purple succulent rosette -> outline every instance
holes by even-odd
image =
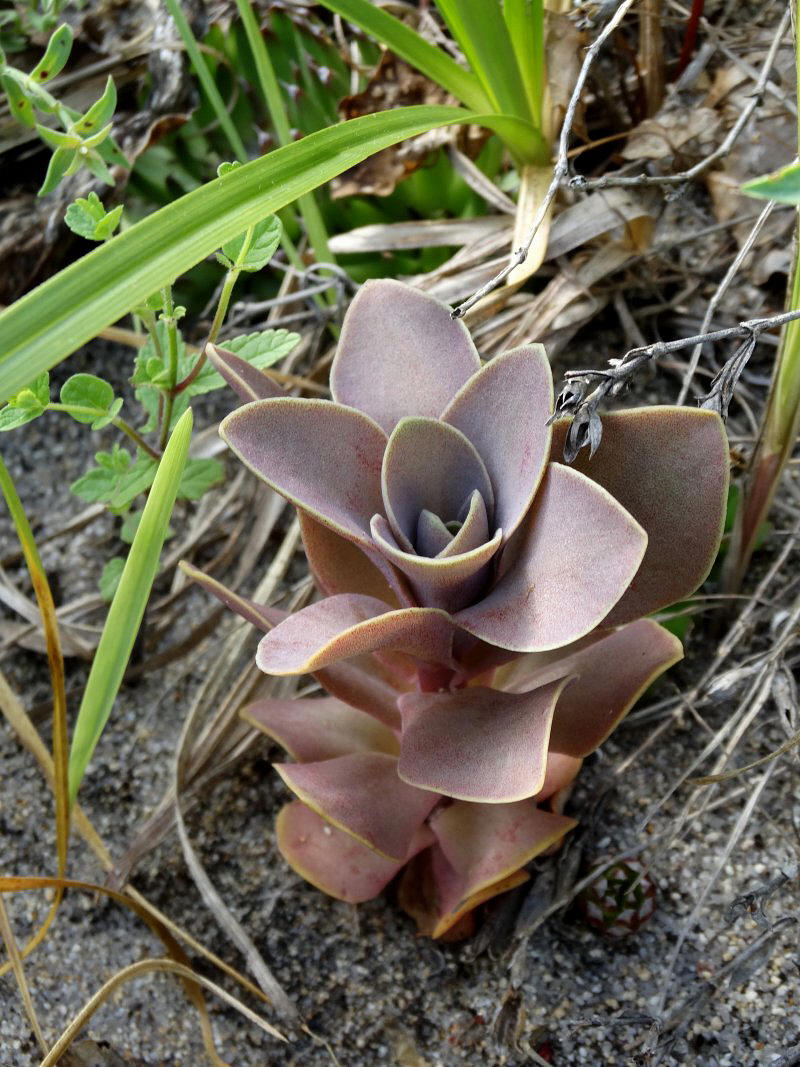
[[[278,819],[278,843],[289,863],[313,884],[342,899],[363,900],[378,893],[405,866],[403,897],[424,885],[425,908],[411,908],[424,931],[439,937],[475,904],[524,878],[521,869],[532,857],[553,846],[574,823],[560,813],[558,800],[585,756],[601,744],[648,684],[683,654],[679,641],[646,616],[692,593],[708,574],[721,537],[728,478],[728,450],[722,421],[712,412],[661,406],[606,416],[600,449],[569,467],[560,463],[566,424],[549,425],[554,395],[549,365],[541,345],[525,345],[482,364],[467,330],[440,302],[397,282],[375,281],[362,286],[345,318],[331,373],[332,402],[287,397],[262,374],[222,348],[211,351],[213,362],[246,403],[223,422],[222,435],[234,452],[265,482],[297,506],[308,562],[324,598],[288,617],[252,604],[195,573],[195,577],[266,632],[256,662],[269,675],[315,674],[331,696],[325,700],[262,701],[247,713],[295,759],[277,769],[297,798]]]

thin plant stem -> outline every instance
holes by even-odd
[[[170,391],[172,398],[185,389],[196,379],[206,360],[207,346],[215,341],[223,324],[229,305],[233,289],[241,272],[241,268],[238,264],[244,262],[253,239],[254,227],[250,226],[245,233],[242,244],[237,257],[237,262],[227,272],[220,293],[211,327],[205,343],[201,347],[198,358],[188,375],[174,385]]]
[[[219,299],[213,321],[207,339],[207,343],[211,343],[215,342],[224,321],[229,305],[232,292],[240,273],[239,269],[234,269],[228,271],[221,290]]]
[[[128,437],[136,446],[156,461],[160,461],[161,456],[161,452],[153,447],[125,420],[116,416],[112,421],[112,425]]]
[[[111,420],[111,424],[130,439],[136,446],[157,461],[161,459],[161,453],[150,445],[127,421],[117,416]],[[55,403],[49,403],[45,410],[72,414],[95,415],[98,419],[106,413],[101,409],[97,409],[86,406]]]
[[[165,6],[177,29],[194,71],[213,109],[220,126],[237,157],[242,162],[246,162],[248,157],[244,144],[227,110],[211,74],[198,46],[187,19],[180,6],[179,0],[164,0]]]
[[[164,319],[167,335],[167,358],[169,379],[165,395],[164,409],[160,431],[159,447],[163,451],[166,445],[172,419],[178,373],[178,338],[171,287],[167,285],[162,292],[164,305]]]

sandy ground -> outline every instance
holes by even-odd
[[[328,899],[289,872],[274,849],[272,821],[285,789],[270,769],[267,741],[230,777],[213,788],[186,820],[190,837],[222,897],[252,937],[318,1041],[304,1035],[283,1046],[210,996],[208,1003],[220,1055],[236,1067],[332,1064],[363,1067],[385,1062],[403,1067],[531,1064],[530,1047],[556,1065],[653,1063],[721,1067],[777,1063],[800,1039],[800,989],[796,956],[798,899],[796,814],[800,806],[795,756],[776,761],[746,829],[728,857],[728,837],[766,768],[716,787],[709,810],[675,822],[690,792],[686,787],[648,818],[650,807],[732,711],[736,693],[671,726],[624,774],[584,841],[587,858],[613,855],[642,845],[659,891],[655,917],[637,936],[614,942],[585,927],[570,911],[550,920],[519,949],[514,973],[524,1012],[517,1049],[497,1041],[493,1024],[509,987],[509,958],[500,945],[475,957],[473,945],[439,945],[416,937],[411,923],[386,896],[357,909]],[[170,781],[172,755],[186,708],[202,674],[203,655],[191,661],[124,687],[81,789],[82,804],[114,855],[119,856]],[[27,973],[46,1036],[52,1041],[88,997],[122,966],[160,952],[160,945],[134,916],[108,901],[75,892],[68,895],[46,941],[28,962]],[[85,1033],[108,1041],[126,1063],[186,1066],[205,1062],[196,1017],[174,979],[152,975],[126,983],[94,1017]],[[0,723],[0,867],[4,874],[48,874],[53,872],[52,809],[40,772],[5,723]],[[81,472],[92,443],[77,425],[53,417],[10,437],[7,459],[42,533],[81,507],[63,487]],[[237,968],[245,965],[201,902],[173,835],[139,864],[132,881],[138,890]],[[62,574],[67,594],[92,590],[103,559],[112,554],[104,518],[71,539],[46,548],[46,567]],[[657,721],[627,724],[586,764],[570,808],[580,817],[610,782],[613,768],[647,737]],[[41,1062],[11,976],[0,977],[0,1066],[25,1067]],[[1,667],[29,709],[48,697],[44,658],[14,649],[3,654]],[[687,658],[645,699],[648,704],[676,693],[697,675],[715,642],[711,621],[700,621],[687,644]],[[776,748],[786,739],[768,702],[737,760],[743,764]],[[20,892],[7,900],[15,931],[23,939],[45,912],[44,895]],[[783,870],[789,877],[766,903],[766,919],[730,909],[736,899],[776,878]],[[69,863],[72,877],[100,880],[99,867],[76,838]],[[668,1025],[680,1019],[671,1048],[648,1058],[644,1043],[658,1036],[657,1013]],[[783,921],[760,950],[739,965],[727,965],[778,920]],[[72,664],[67,679],[74,714],[85,669]],[[765,561],[783,541],[778,530],[764,552]],[[757,652],[770,635],[755,634],[750,649]],[[11,544],[8,523],[2,517],[2,544]],[[202,961],[199,972],[219,977]]]

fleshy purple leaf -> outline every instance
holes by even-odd
[[[439,920],[431,935],[438,938],[463,915],[484,900],[507,888],[505,879],[557,842],[576,825],[575,820],[538,809],[530,800],[510,804],[471,804],[457,802],[437,812],[429,822],[438,842],[431,850],[434,876],[438,892]]]
[[[429,296],[396,281],[376,280],[365,283],[352,302],[344,320],[340,339],[329,377],[334,400],[368,413],[388,434],[403,415],[438,416],[458,390],[480,366],[480,359],[464,322],[452,318],[448,307]]]
[[[592,459],[584,452],[577,457],[575,467],[605,488],[636,518],[650,538],[645,558],[630,587],[605,620],[605,625],[617,625],[652,613],[690,595],[704,581],[714,561],[722,533],[727,498],[729,455],[724,425],[716,413],[692,408],[652,407],[604,415],[602,441]],[[570,420],[560,420],[554,425],[552,456],[559,459]]]
[[[300,801],[294,801],[281,808],[276,821],[276,839],[278,847],[287,862],[297,874],[322,891],[335,898],[350,903],[359,903],[373,898],[379,894],[403,866],[402,862],[388,860],[330,824]],[[424,825],[419,831],[409,851],[412,856],[432,840],[432,832]]]
[[[609,735],[646,689],[660,674],[682,658],[683,650],[679,640],[652,620],[643,619],[627,625],[561,658],[548,657],[549,662],[543,663],[543,656],[526,656],[499,670],[494,681],[504,689],[514,692],[521,692],[556,677],[574,674],[575,680],[561,696],[556,707],[550,739],[550,747],[558,752],[583,757],[594,751]]]
[[[183,559],[179,564],[182,571],[193,581],[212,594],[227,607],[235,612],[258,629],[267,632],[289,617],[287,612],[281,609],[260,604],[236,593]]]
[[[502,531],[498,530],[493,538],[470,551],[456,555],[431,558],[403,551],[398,547],[388,523],[382,516],[374,516],[370,528],[375,542],[384,556],[407,577],[412,591],[421,605],[439,608],[449,612],[458,610],[479,596],[485,587],[490,573],[490,564],[501,543]]]
[[[285,392],[277,382],[245,360],[224,348],[209,343],[206,348],[207,358],[244,403],[285,396]]]
[[[363,413],[327,401],[285,397],[255,402],[236,410],[221,423],[220,433],[229,446],[250,469],[279,493],[340,534],[370,548],[369,522],[373,514],[382,512],[380,473],[386,438],[378,426]]]
[[[551,722],[556,702],[568,679],[562,679],[525,694],[513,694],[477,686],[445,693],[408,693],[398,698],[403,724],[398,774],[409,784],[463,800],[487,804],[507,803],[533,797],[544,785]]]
[[[356,593],[373,597],[385,602],[393,607],[399,606],[398,600],[384,575],[373,560],[357,545],[316,520],[300,509],[298,516],[303,543],[311,572],[318,587],[328,596],[343,593]]]
[[[491,360],[464,385],[442,414],[442,420],[456,427],[472,442],[485,464],[495,491],[494,525],[503,529],[505,538],[509,538],[529,510],[549,457],[551,430],[548,424],[554,402],[551,371],[544,348],[540,345],[529,345],[505,353]]]
[[[516,550],[518,554],[486,599],[453,615],[457,624],[485,641],[513,651],[543,651],[571,643],[597,626],[626,591],[643,558],[647,539],[641,527],[606,491],[578,472],[555,463],[549,463],[524,534]]]
[[[383,458],[381,476],[383,503],[388,520],[400,546],[412,550],[421,511],[427,510],[438,516],[445,524],[464,521],[475,490],[480,493],[485,503],[489,528],[493,529],[494,494],[487,471],[477,451],[461,432],[435,419],[417,417],[402,419],[391,434]]]
[[[374,656],[365,655],[345,661],[341,661],[314,672],[316,678],[328,693],[347,704],[367,713],[391,728],[399,730],[401,722],[397,701],[399,694],[410,687],[410,682],[396,676]]]
[[[241,713],[243,718],[275,740],[297,762],[304,763],[321,761],[356,752],[372,751],[397,756],[400,747],[395,734],[375,718],[333,698],[309,698],[294,700],[263,699],[246,706]]]
[[[269,674],[286,675],[316,671],[340,660],[383,649],[389,649],[436,663],[448,663],[451,658],[453,624],[444,612],[431,608],[409,608],[393,610],[386,604],[373,598],[354,594],[343,594],[326,598],[289,616],[259,643],[256,661],[260,669]]]
[[[331,823],[389,859],[400,861],[407,856],[418,830],[440,798],[436,794],[409,786],[397,776],[397,759],[381,752],[357,752],[314,763],[292,764],[275,764],[276,769],[290,789],[307,805]]]
[[[573,782],[579,771],[584,761],[580,758],[553,751],[552,747],[548,752],[544,781],[540,790],[532,799],[538,804],[548,800]]]

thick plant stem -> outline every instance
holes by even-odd
[[[749,466],[740,506],[737,510],[730,546],[723,573],[723,581],[726,591],[735,592],[739,587],[748,567],[760,529],[765,521],[781,476],[791,454],[800,426],[800,321],[792,321],[785,326],[781,338],[759,438]],[[800,310],[800,210],[799,208],[793,270],[787,297],[787,311]],[[796,74],[800,77],[800,49],[798,45],[798,14],[800,10],[800,0],[792,8],[795,39]],[[800,147],[800,117],[798,123],[798,143]],[[800,100],[800,81],[798,81],[798,100]]]

